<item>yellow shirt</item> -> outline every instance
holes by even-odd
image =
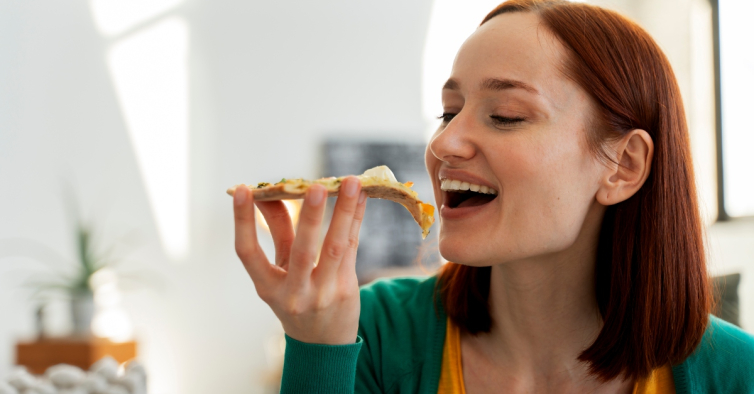
[[[465,394],[465,389],[462,370],[462,362],[460,342],[460,330],[452,323],[450,319],[447,319],[447,328],[442,363],[440,381],[438,394]],[[675,389],[672,374],[672,370],[670,366],[664,366],[653,371],[648,378],[636,382],[634,386],[633,394],[675,394]]]

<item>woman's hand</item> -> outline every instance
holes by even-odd
[[[235,227],[235,249],[252,280],[261,299],[269,305],[280,320],[286,333],[291,337],[302,342],[334,345],[355,343],[357,335],[360,306],[358,282],[355,271],[355,263],[360,229],[366,204],[366,194],[360,193],[361,185],[357,177],[348,177],[343,180],[330,225],[320,252],[318,246],[327,193],[323,186],[315,184],[308,189],[300,215],[297,230],[295,234],[287,209],[281,201],[260,202],[256,203],[269,225],[275,247],[275,265],[271,265],[257,241],[253,195],[247,187],[238,187],[234,195]]]

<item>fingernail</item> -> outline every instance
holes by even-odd
[[[366,193],[362,191],[360,194],[360,196],[358,202],[359,204],[363,204],[365,201],[367,197],[367,195]]]
[[[320,205],[324,199],[326,192],[323,187],[311,187],[307,193],[307,200],[309,205],[316,206]]]
[[[344,192],[347,197],[355,197],[358,190],[359,183],[357,180],[349,178],[345,183],[344,188]]]
[[[238,185],[234,194],[234,201],[236,206],[241,206],[245,203],[247,198],[248,188],[244,185]]]

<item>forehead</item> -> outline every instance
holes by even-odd
[[[578,87],[567,78],[563,72],[566,50],[560,42],[541,22],[536,14],[528,12],[517,12],[497,16],[478,28],[467,40],[460,49],[454,63],[451,77],[466,88],[475,88],[479,81],[489,78],[502,78],[518,80],[531,85],[547,98],[556,99],[564,93],[562,89],[571,90]]]

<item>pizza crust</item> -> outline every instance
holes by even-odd
[[[404,206],[410,213],[422,230],[423,240],[429,233],[429,229],[434,222],[434,206],[426,204],[419,200],[416,192],[410,189],[411,183],[404,184],[394,181],[390,171],[391,179],[385,177],[359,176],[362,184],[362,190],[370,198],[378,198],[396,202]],[[256,201],[271,201],[293,199],[303,199],[309,187],[314,184],[322,184],[328,192],[328,196],[332,197],[338,195],[343,177],[338,178],[324,178],[314,181],[308,181],[300,179],[283,180],[276,184],[259,183],[256,187],[247,185],[251,190]],[[238,185],[228,189],[227,194],[233,196]]]

